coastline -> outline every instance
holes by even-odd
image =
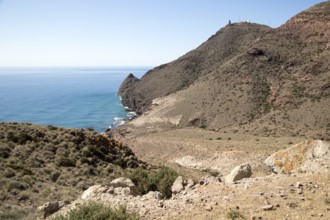
[[[117,116],[113,118],[111,125],[110,124],[109,129],[114,129],[126,123],[126,122],[131,120],[137,116],[137,113],[133,111],[129,107],[125,106],[121,103],[120,105],[125,111],[126,115],[125,117],[121,117]],[[121,102],[122,100],[121,96],[117,96],[119,97],[119,101]]]

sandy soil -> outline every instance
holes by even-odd
[[[130,146],[138,157],[154,165],[164,164],[172,166],[177,166],[177,168],[184,167],[205,172],[210,171],[216,171],[223,175],[227,174],[236,166],[243,163],[250,163],[254,172],[254,176],[269,174],[269,171],[264,164],[264,160],[273,153],[281,149],[284,149],[305,139],[297,137],[283,137],[279,138],[269,137],[263,137],[245,134],[231,133],[223,133],[196,128],[183,128],[173,130],[156,132],[142,135],[134,132],[135,130],[123,136],[117,135],[123,142]]]

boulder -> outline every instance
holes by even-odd
[[[127,186],[130,190],[130,194],[134,195],[138,195],[140,194],[134,183],[130,179],[123,177],[119,177],[121,178],[118,178],[114,180],[110,183],[110,185],[116,188],[120,187],[122,188],[126,188]]]
[[[244,178],[248,178],[251,177],[252,173],[251,166],[248,164],[241,164],[233,169],[230,174],[226,176],[225,181],[225,182],[230,183],[234,183],[232,182],[238,181]]]
[[[320,166],[329,162],[329,146],[320,140],[308,140],[292,146],[291,147],[277,152],[268,157],[265,161],[266,165],[270,167],[275,173],[283,172],[286,173],[299,170],[300,169],[306,171],[310,170],[315,171],[319,170]]]
[[[195,183],[192,179],[188,179],[185,187],[188,188],[192,188],[195,184]]]
[[[147,193],[149,194],[144,195],[144,197],[150,200],[154,199],[159,200],[163,199],[164,197],[165,196],[161,193],[157,191],[151,191],[149,192]]]
[[[274,208],[274,206],[272,205],[266,205],[262,207],[262,210],[267,211],[273,210]]]
[[[96,195],[100,193],[103,193],[107,191],[108,189],[107,187],[100,185],[94,185],[88,188],[88,189],[84,191],[81,197],[83,199],[88,199],[95,196]]]
[[[178,176],[174,183],[173,184],[171,188],[172,193],[176,194],[177,193],[181,192],[184,188],[184,180],[182,176]]]
[[[124,177],[120,177],[116,179],[111,182],[110,185],[114,187],[135,187],[135,185],[132,181],[132,180],[129,179]]]

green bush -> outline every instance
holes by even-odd
[[[23,182],[15,181],[11,181],[8,186],[8,190],[11,191],[15,190],[16,189],[21,190],[25,190],[29,187],[27,183]]]
[[[140,192],[143,194],[146,194],[149,190],[150,192],[150,180],[149,173],[145,170],[142,168],[139,168],[135,169],[131,172],[127,174],[127,177],[132,180],[134,184],[135,184],[139,191]]]
[[[16,172],[12,169],[10,168],[9,168],[5,169],[5,171],[3,172],[3,176],[7,178],[10,178],[16,176]]]
[[[52,173],[51,173],[50,177],[53,182],[56,182],[59,177],[61,173],[57,171],[56,171]]]
[[[8,158],[10,155],[11,149],[7,146],[0,146],[0,158]]]
[[[168,198],[170,198],[172,194],[171,189],[171,187],[178,176],[178,175],[175,171],[168,167],[161,167],[157,172],[153,173],[151,173],[141,168],[135,169],[130,173],[126,176],[132,180],[142,194],[146,194],[150,191],[158,191],[160,192]]]
[[[51,125],[48,125],[47,128],[51,131],[57,130],[59,128]]]
[[[28,141],[32,141],[33,139],[30,135],[24,132],[16,134],[12,131],[11,131],[7,133],[7,140],[12,142],[20,144],[24,144]]]
[[[166,198],[170,198],[172,194],[171,188],[178,175],[175,171],[168,167],[163,167],[154,175],[151,176],[151,182],[152,190],[155,190],[160,192],[166,196]]]
[[[57,166],[71,167],[75,167],[75,161],[73,159],[62,156],[61,156],[57,158],[56,163]]]
[[[231,220],[241,219],[245,219],[245,218],[239,211],[234,209],[230,209],[226,214],[226,217]]]
[[[113,209],[102,204],[94,203],[90,203],[90,204],[82,206],[69,212],[67,215],[63,216],[56,217],[54,220],[86,220],[84,219],[93,220],[138,220],[139,216],[135,213],[128,213],[125,207],[120,206],[118,209]]]

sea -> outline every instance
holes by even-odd
[[[116,95],[120,85],[129,73],[133,73],[138,78],[142,77],[151,67],[120,67],[98,68],[74,68],[0,68],[0,122],[29,122],[42,125],[50,125],[71,128],[91,128],[99,132],[103,132],[108,128],[112,128],[116,127],[135,115],[135,113],[126,109],[121,103],[120,98]]]

